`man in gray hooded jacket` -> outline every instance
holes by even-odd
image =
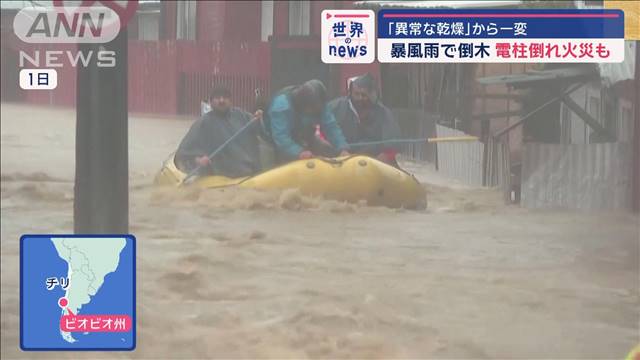
[[[234,178],[249,176],[259,172],[261,168],[257,136],[260,130],[259,122],[255,122],[243,131],[231,142],[227,144],[215,158],[210,159],[209,155],[217,149],[252,120],[252,115],[236,107],[232,107],[230,90],[224,86],[216,86],[212,91],[210,97],[212,108],[194,123],[180,144],[175,157],[177,166],[183,171],[190,172],[196,169],[200,169],[200,175],[220,175]]]
[[[333,113],[346,139],[349,144],[368,142],[381,142],[376,144],[355,146],[351,146],[351,152],[369,155],[392,165],[396,165],[395,157],[398,151],[398,146],[391,141],[400,137],[400,129],[390,110],[379,101],[375,79],[369,73],[351,80],[348,87],[348,96],[341,97],[331,101],[328,106]]]

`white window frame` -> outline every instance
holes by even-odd
[[[310,34],[310,18],[311,2],[307,0],[302,1],[289,1],[289,36],[305,36]]]
[[[181,40],[196,40],[196,30],[197,32],[196,24],[196,13],[197,1],[191,0],[185,1],[176,1],[176,39]]]
[[[261,41],[265,42],[268,41],[270,36],[273,35],[273,22],[274,0],[262,0],[261,3]]]
[[[160,12],[137,12],[138,20],[138,40],[149,41],[158,41],[160,37]]]

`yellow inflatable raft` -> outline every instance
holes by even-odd
[[[307,160],[297,160],[247,178],[229,178],[221,176],[206,176],[195,179],[189,186],[198,186],[206,188],[216,188],[230,186],[238,186],[264,190],[297,188],[305,195],[316,196],[343,201],[354,202],[364,201],[371,206],[384,206],[398,208],[422,209],[426,207],[426,193],[424,188],[411,174],[369,157],[357,155],[338,158],[315,158]],[[177,168],[173,156],[165,162],[155,179],[156,185],[179,185],[187,175]]]

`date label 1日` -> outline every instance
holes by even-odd
[[[54,90],[57,86],[57,71],[54,69],[21,69],[19,75],[19,84],[22,89],[27,90]]]

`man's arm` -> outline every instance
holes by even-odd
[[[209,164],[207,151],[208,151],[206,142],[204,138],[206,130],[204,122],[207,115],[205,113],[201,118],[194,122],[187,133],[182,140],[175,154],[176,163],[183,164],[189,169],[199,166],[205,166]]]
[[[328,106],[326,106],[321,119],[320,126],[322,131],[333,146],[340,151],[344,151],[349,149],[349,147],[343,133],[338,124],[332,111],[330,111]]]
[[[290,124],[288,111],[269,111],[272,137],[278,149],[291,158],[297,158],[304,149],[293,140],[291,136],[291,124]]]
[[[262,120],[262,115],[263,113],[261,109],[252,114],[240,108],[236,108],[241,115],[243,124],[247,124],[247,123],[252,121],[254,122],[250,125],[248,130],[247,128],[247,132],[257,135],[260,129]]]
[[[206,149],[203,148],[203,143],[204,129],[203,123],[205,114],[203,117],[195,121],[190,128],[184,137],[181,141],[176,152],[176,156],[183,157],[195,157],[200,156],[205,154]]]

